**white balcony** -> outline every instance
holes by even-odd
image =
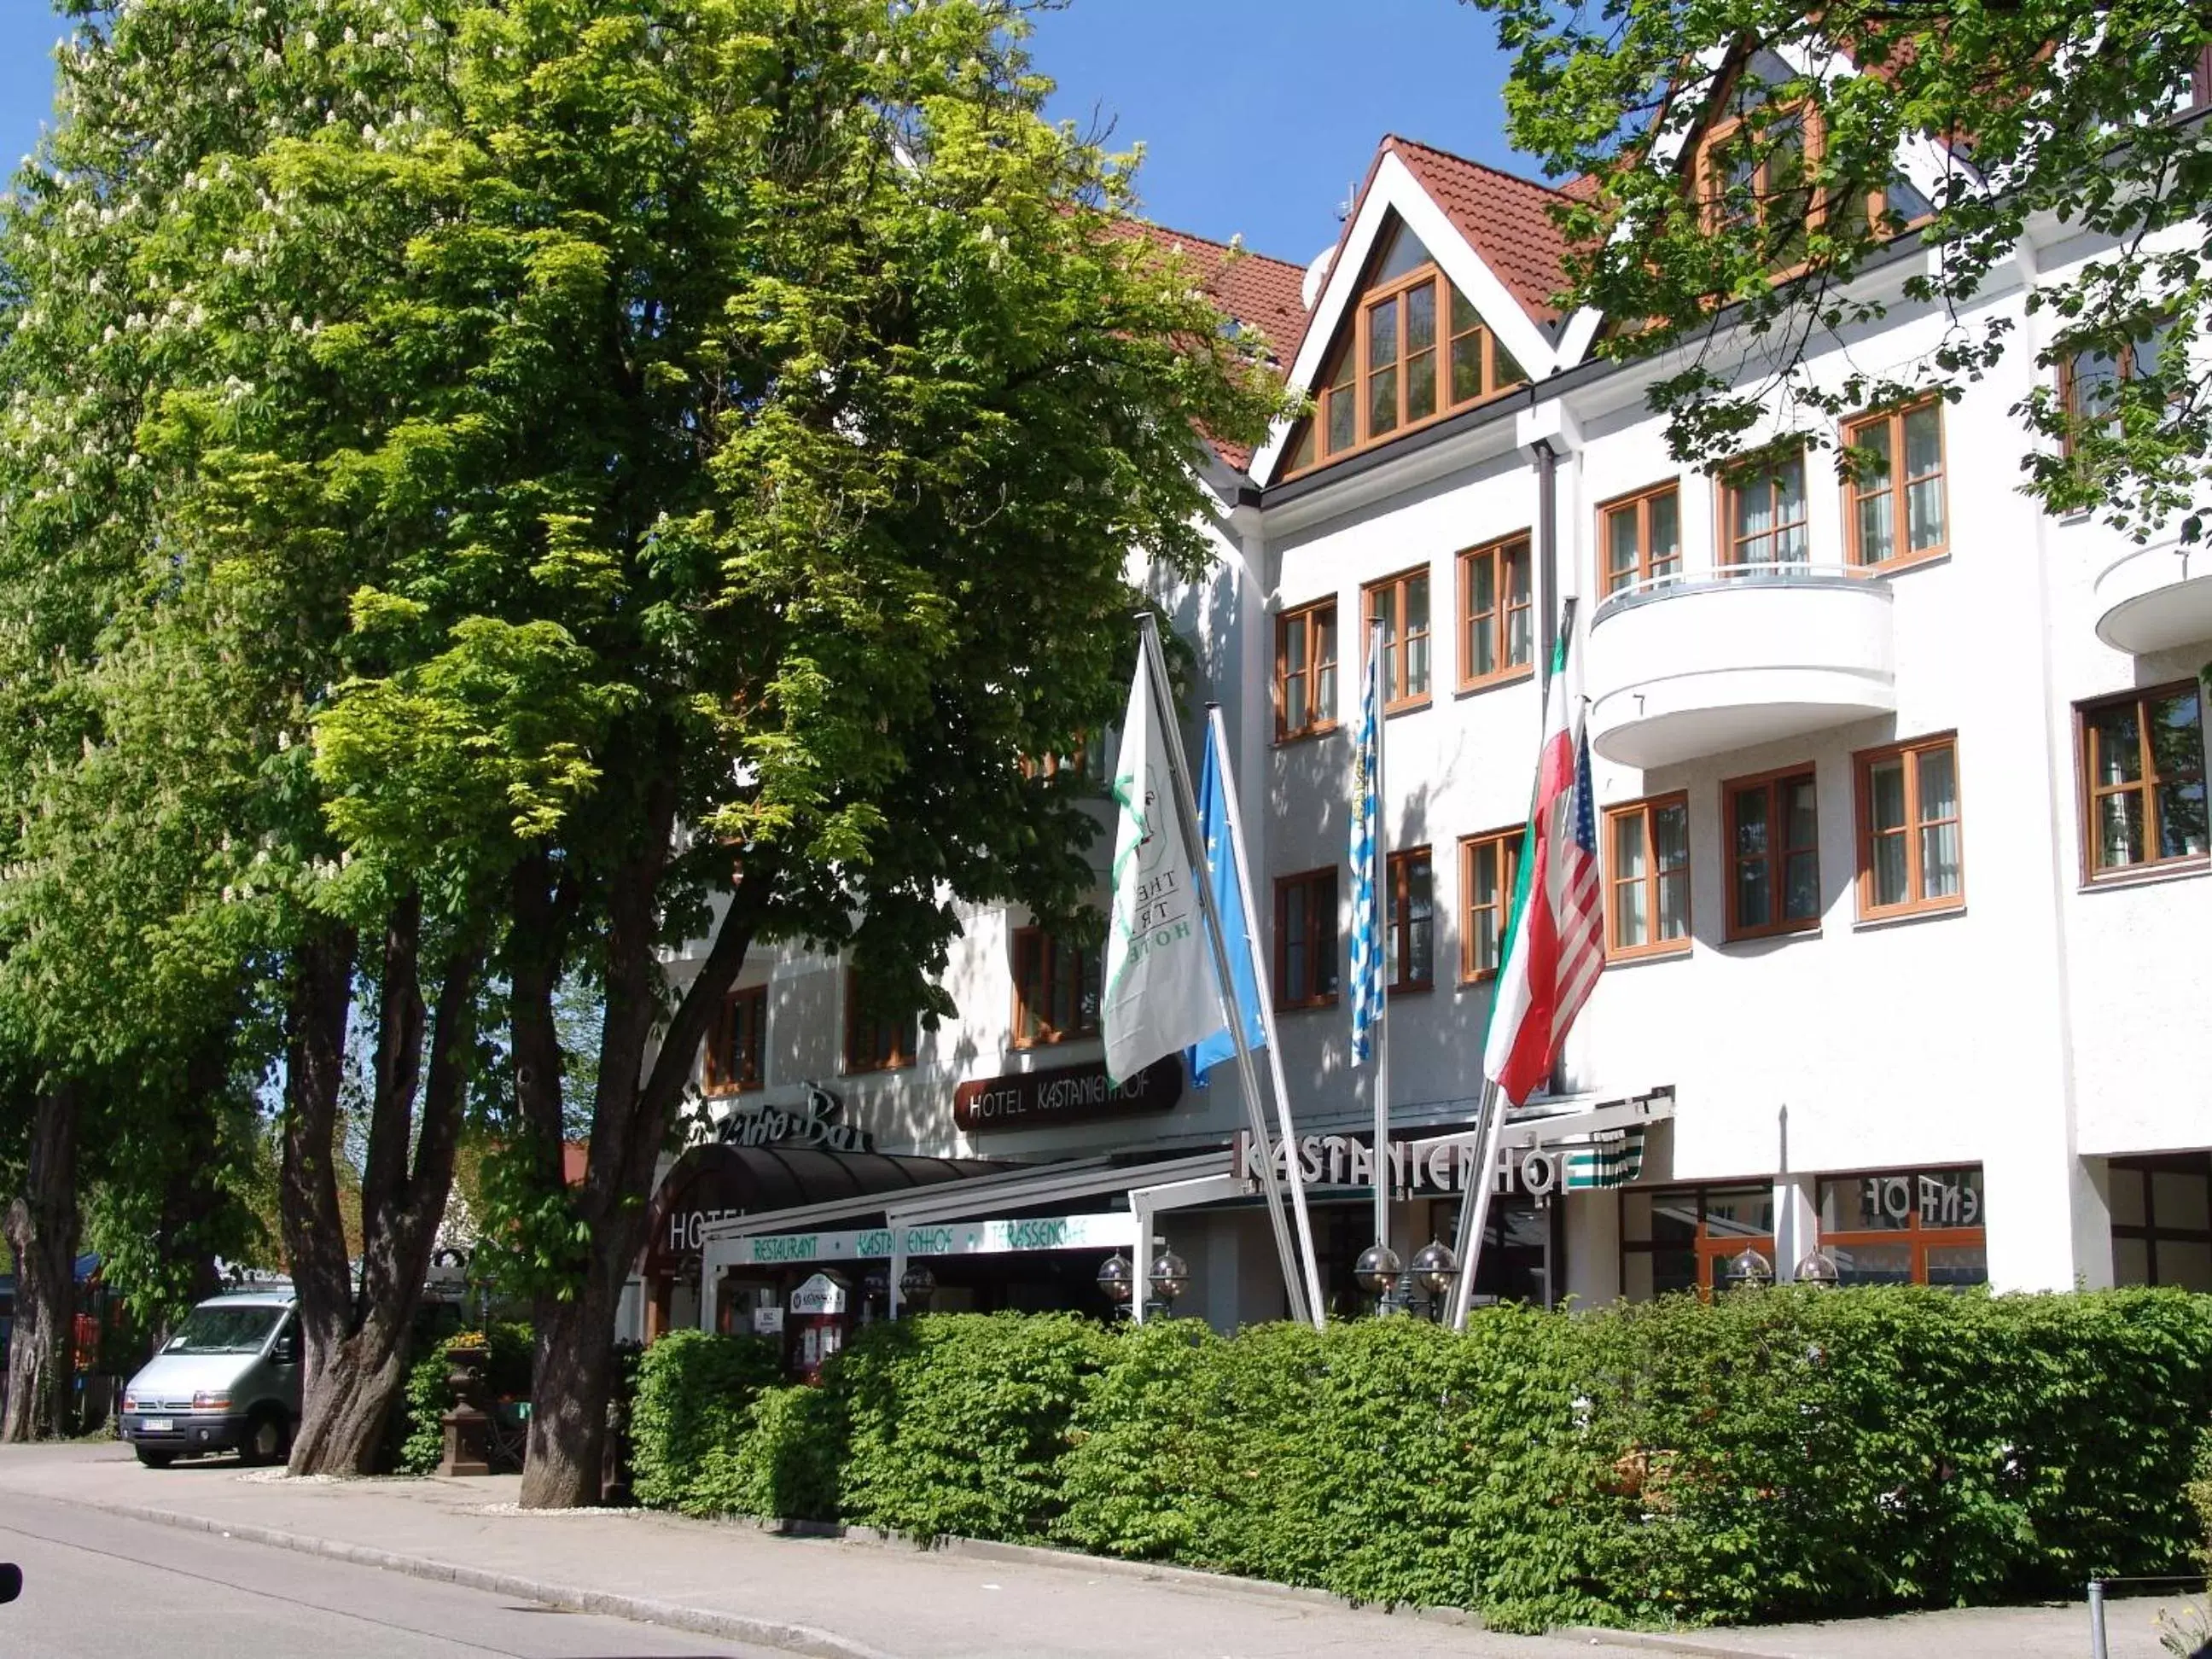
[[[1707,576],[1651,580],[1607,596],[1596,611],[1588,647],[1589,735],[1594,749],[1610,761],[1648,769],[1895,712],[1892,594],[1887,582],[1839,567],[1785,565],[1722,568]]]
[[[2100,617],[2095,629],[2100,640],[2116,649],[2137,655],[2212,641],[2212,550],[2169,544],[2130,549],[2100,573],[2094,586]]]

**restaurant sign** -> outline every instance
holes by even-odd
[[[738,1146],[794,1146],[841,1152],[873,1152],[874,1141],[872,1133],[840,1121],[844,1103],[836,1093],[818,1085],[808,1083],[805,1106],[748,1103],[732,1110],[716,1125],[715,1136],[722,1144]]]
[[[964,1132],[1044,1128],[1167,1111],[1179,1102],[1184,1081],[1182,1058],[1173,1054],[1152,1064],[1118,1086],[1109,1081],[1103,1062],[1016,1073],[962,1084],[954,1093],[954,1121]]]
[[[896,1243],[907,1257],[1012,1254],[1024,1251],[1129,1248],[1136,1243],[1136,1220],[1131,1212],[1119,1212],[1055,1218],[969,1221],[855,1230],[757,1236],[734,1240],[729,1266],[757,1267],[840,1261],[889,1260]]]
[[[1556,1191],[1592,1190],[1625,1186],[1641,1176],[1644,1146],[1643,1129],[1633,1127],[1583,1142],[1499,1147],[1492,1178],[1493,1193],[1540,1197]],[[1397,1192],[1449,1194],[1469,1189],[1480,1152],[1475,1145],[1432,1145],[1416,1150],[1408,1140],[1393,1140],[1389,1150],[1388,1185]],[[1297,1177],[1304,1187],[1372,1187],[1375,1176],[1369,1139],[1339,1135],[1307,1135],[1298,1140]],[[1258,1177],[1261,1160],[1249,1132],[1239,1132],[1232,1148],[1232,1172],[1243,1180]],[[1284,1173],[1285,1161],[1279,1152],[1276,1161],[1279,1176]]]

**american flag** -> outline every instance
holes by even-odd
[[[1510,1102],[1519,1104],[1547,1080],[1574,1019],[1592,990],[1603,965],[1602,906],[1589,757],[1578,696],[1568,682],[1568,640],[1564,629],[1553,658],[1532,811],[1524,837],[1506,944],[1486,1044],[1484,1072]]]

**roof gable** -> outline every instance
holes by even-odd
[[[1443,273],[1476,309],[1529,375],[1540,380],[1562,364],[1554,331],[1562,319],[1550,296],[1560,285],[1565,240],[1547,210],[1562,195],[1541,185],[1391,134],[1380,145],[1334,252],[1288,374],[1297,390],[1312,392],[1329,350],[1359,294],[1380,238],[1397,222],[1425,246]],[[1253,459],[1252,476],[1263,483],[1279,469],[1293,422],[1284,421]]]

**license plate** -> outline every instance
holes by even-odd
[[[150,1433],[167,1433],[173,1431],[173,1419],[167,1417],[143,1419],[141,1425],[141,1431]]]

